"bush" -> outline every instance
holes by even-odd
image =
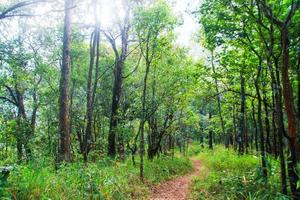
[[[188,156],[194,156],[200,154],[203,149],[203,147],[201,147],[201,144],[196,144],[198,143],[191,145],[188,150]]]

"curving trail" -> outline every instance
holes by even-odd
[[[192,182],[192,178],[198,174],[200,170],[201,166],[201,162],[200,160],[192,159],[194,169],[192,173],[172,179],[168,181],[166,181],[152,188],[152,193],[150,197],[150,200],[187,200],[189,196],[190,192],[190,186]]]

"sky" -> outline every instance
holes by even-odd
[[[192,12],[198,9],[200,4],[201,4],[202,0],[174,0],[175,4],[174,3],[173,9],[175,13],[180,13],[183,19],[183,24],[177,28],[176,28],[175,32],[178,34],[177,43],[190,49],[190,54],[195,58],[205,58],[206,56],[204,49],[201,45],[200,43],[195,41],[196,37],[196,35],[199,31],[200,27],[199,24],[191,12]]]
[[[177,34],[177,39],[176,43],[182,46],[186,47],[190,49],[189,53],[193,58],[197,59],[201,58],[205,60],[206,56],[205,50],[200,43],[195,41],[195,36],[199,29],[199,24],[191,13],[193,11],[198,10],[199,6],[203,0],[167,0],[171,3],[174,13],[175,14],[181,16],[183,21],[183,24],[175,29],[175,33]],[[122,16],[125,13],[121,9],[116,7],[116,5],[120,5],[121,0],[98,0],[100,4],[98,9],[96,10],[100,10],[99,14],[103,25],[108,27],[113,25],[113,16],[115,15],[114,11],[117,10],[117,13]],[[47,13],[54,8],[46,4],[41,4],[35,8],[37,14]],[[93,23],[94,17],[91,13],[93,8],[89,7],[88,9],[89,11],[85,14],[78,20],[88,21],[87,22]],[[80,0],[77,6],[86,6],[90,0]],[[0,0],[0,7],[5,4],[14,0]],[[39,18],[34,22],[40,23]],[[54,13],[54,15],[59,15],[59,13]],[[53,21],[49,23],[53,25]]]

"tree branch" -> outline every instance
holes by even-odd
[[[10,103],[16,106],[17,106],[16,102],[15,102],[12,100],[6,97],[0,96],[0,100],[1,99]]]
[[[7,8],[3,11],[0,14],[0,19],[3,19],[8,17],[19,16],[31,16],[33,15],[25,14],[10,14],[10,13],[15,11],[19,9],[20,8],[24,7],[38,3],[43,3],[49,1],[47,0],[26,0],[28,1],[23,1],[15,4]]]

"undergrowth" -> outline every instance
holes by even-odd
[[[79,162],[64,165],[57,170],[47,162],[41,162],[37,164],[32,164],[21,166],[15,166],[8,179],[5,188],[2,192],[2,199],[54,199],[61,200],[84,199],[94,199],[107,200],[112,199],[116,200],[135,199],[145,199],[148,195],[150,186],[163,180],[172,178],[172,177],[186,173],[192,169],[191,163],[188,159],[181,157],[175,157],[173,158],[164,156],[152,161],[145,160],[145,185],[139,179],[139,166],[133,166],[129,160],[123,163],[114,161],[107,159],[99,161],[95,163],[90,163],[86,166]]]
[[[198,177],[194,178],[193,182],[192,193],[193,199],[201,200],[208,199],[216,199],[257,200],[268,199],[272,200],[279,199],[287,199],[289,198],[280,193],[279,162],[271,158],[268,158],[268,168],[269,176],[267,181],[263,178],[260,166],[260,161],[259,157],[252,155],[238,155],[238,153],[220,146],[218,146],[213,150],[207,150],[199,154],[199,159],[202,160],[202,168]]]

